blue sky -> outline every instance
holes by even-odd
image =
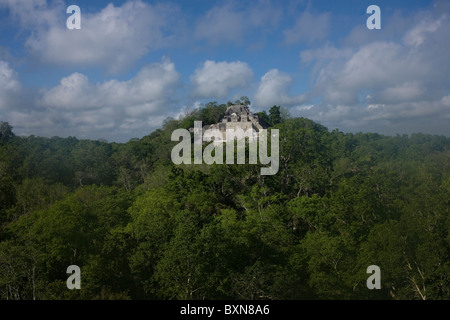
[[[190,110],[210,101],[225,103],[246,95],[251,99],[253,111],[267,110],[274,104],[287,108],[293,116],[307,117],[332,129],[337,128],[345,132],[371,131],[386,134],[408,134],[416,132],[450,135],[450,1],[346,0],[339,1],[265,0],[231,1],[196,0],[160,1],[129,0],[125,1],[0,0],[0,121],[9,121],[18,135],[67,136],[123,142],[147,135],[160,126],[166,117],[177,117]],[[81,8],[81,30],[67,30],[67,7],[73,3]],[[381,30],[370,30],[366,27],[367,7],[373,4],[381,8]]]

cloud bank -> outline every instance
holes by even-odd
[[[146,135],[160,125],[167,115],[177,111],[177,101],[172,100],[180,84],[180,74],[176,71],[174,63],[168,59],[164,59],[160,62],[146,65],[131,79],[127,81],[112,80],[99,83],[92,83],[86,75],[79,73],[74,73],[62,79],[58,85],[47,90],[41,90],[28,105],[20,105],[18,101],[21,85],[17,80],[15,74],[4,62],[0,61],[0,83],[4,84],[3,88],[12,99],[17,101],[7,108],[0,104],[4,115],[13,124],[29,124],[21,129],[26,134],[33,134],[38,125],[34,119],[38,120],[41,126],[45,124],[45,135],[50,136],[58,134],[65,136],[76,136],[82,138],[104,138],[117,141],[124,141],[124,136],[129,137]],[[6,95],[2,92],[2,98]]]
[[[297,114],[308,116],[331,127],[345,128],[349,131],[381,131],[388,134],[416,132],[420,130],[442,134],[450,135],[450,130],[447,122],[450,117],[448,101],[450,80],[450,43],[447,38],[450,31],[450,17],[444,13],[427,11],[419,13],[405,25],[399,41],[393,39],[379,40],[341,47],[333,46],[328,43],[319,48],[302,51],[300,56],[303,64],[311,67],[312,88],[308,93],[310,100],[308,104],[315,98],[314,108],[304,109],[300,106],[296,107]]]
[[[82,12],[81,29],[76,31],[66,29],[66,20],[70,15],[66,14],[66,6],[63,1],[48,2],[44,0],[2,0],[0,4],[9,8],[13,16],[24,30],[28,30],[30,34],[25,42],[25,46],[32,57],[41,63],[47,65],[82,67],[90,66],[101,67],[111,74],[115,74],[126,69],[151,51],[166,47],[180,41],[174,35],[174,31],[184,23],[177,6],[165,4],[158,4],[152,5],[140,0],[128,1],[121,6],[116,6],[111,2],[98,13]]]
[[[226,98],[233,89],[238,88],[245,89],[249,84],[253,76],[253,71],[248,64],[240,61],[232,62],[218,62],[206,60],[201,67],[196,69],[190,79],[193,86],[192,94],[196,97],[203,98]]]
[[[0,120],[11,122],[17,134],[53,135],[125,141],[133,137],[141,137],[161,126],[163,119],[180,114],[183,107],[215,100],[224,103],[244,95],[249,96],[254,111],[267,110],[275,104],[290,108],[292,115],[308,117],[329,127],[349,131],[373,131],[388,134],[420,132],[450,135],[450,40],[450,3],[436,0],[433,5],[406,15],[399,11],[383,15],[383,28],[375,32],[367,29],[364,23],[353,24],[337,37],[333,29],[335,22],[344,20],[331,10],[316,11],[313,2],[298,10],[301,5],[286,4],[282,6],[270,0],[256,0],[247,2],[229,1],[213,3],[192,15],[183,11],[184,4],[152,4],[139,0],[129,0],[118,6],[108,4],[94,12],[82,11],[82,29],[75,32],[65,29],[66,5],[62,0],[0,0],[0,13],[8,13],[2,24],[14,23],[17,33],[10,42],[22,42],[19,49],[0,44]],[[26,78],[34,67],[59,74],[43,88],[39,83],[30,86]],[[13,57],[22,50],[23,56]],[[295,55],[295,60],[284,60]]]

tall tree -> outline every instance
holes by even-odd
[[[269,113],[269,120],[271,125],[275,125],[279,123],[281,123],[282,120],[281,115],[280,106],[278,106],[274,105],[274,106],[270,108]]]
[[[0,143],[4,143],[9,141],[13,136],[14,138],[14,134],[12,130],[14,128],[7,122],[1,122],[0,125]]]

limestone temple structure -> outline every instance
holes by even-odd
[[[203,126],[202,130],[204,137],[208,135],[207,130],[210,132],[215,129],[218,129],[222,135],[222,139],[220,140],[216,139],[216,135],[210,133],[210,141],[221,142],[226,142],[226,134],[228,129],[233,129],[236,133],[238,129],[242,129],[245,133],[252,129],[256,138],[256,136],[262,129],[267,129],[268,125],[261,119],[256,115],[249,111],[248,107],[245,105],[230,105],[226,110],[223,117],[219,123]],[[191,128],[191,132],[194,130]]]

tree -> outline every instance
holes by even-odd
[[[41,298],[41,293],[46,290],[43,279],[41,272],[44,262],[35,243],[28,241],[23,241],[8,240],[0,242],[0,299],[13,300],[35,300]]]
[[[7,122],[1,122],[0,125],[0,143],[5,143],[15,136],[13,132],[12,131],[13,127]]]
[[[69,138],[14,137],[10,126],[5,123],[3,136],[10,140],[0,143],[0,299],[343,299],[450,299],[450,161],[450,138],[420,134],[389,137],[372,133],[345,133],[327,128],[309,119],[287,117],[285,109],[277,106],[260,113],[260,118],[280,131],[280,172],[274,176],[260,176],[260,165],[172,165],[170,154],[174,144],[169,137],[176,127],[190,128],[195,120],[216,123],[228,105],[211,102],[200,108],[190,111],[181,120],[167,119],[161,128],[140,139],[133,139],[124,144]],[[67,265],[77,264],[82,269],[82,290],[66,290]],[[374,264],[381,268],[381,290],[368,290],[366,268]],[[236,103],[251,104],[245,96]]]
[[[27,268],[32,268],[34,264],[39,267],[39,278],[44,284],[35,295],[37,299],[45,299],[53,295],[60,290],[67,278],[66,270],[68,266],[74,264],[79,266],[83,270],[83,289],[78,293],[72,293],[72,297],[85,298],[91,298],[100,294],[102,288],[109,288],[112,284],[117,293],[122,292],[123,278],[127,278],[130,273],[127,268],[128,263],[124,265],[122,260],[125,256],[119,246],[113,253],[122,253],[118,255],[111,254],[110,243],[119,244],[121,239],[120,229],[125,227],[129,220],[126,210],[130,205],[131,201],[129,192],[116,188],[91,186],[79,189],[62,200],[58,201],[47,209],[21,216],[17,222],[9,226],[9,231],[20,245],[16,251],[31,252],[26,254],[30,259],[35,256],[39,258],[31,261],[27,260],[23,262]],[[112,267],[121,267],[112,271]]]
[[[250,99],[246,96],[242,96],[240,99],[240,102],[242,105],[249,106],[251,105],[251,103]]]
[[[285,108],[286,107],[281,107],[280,112],[281,121],[283,121],[292,117],[291,116],[289,109]]]
[[[275,106],[275,105],[269,109],[269,118],[270,124],[274,126],[282,121],[280,109],[282,107],[278,106]]]
[[[0,225],[6,220],[8,219],[7,215],[7,211],[15,205],[16,201],[16,190],[14,186],[14,181],[11,175],[11,168],[4,162],[0,162]]]
[[[217,233],[213,232],[202,232],[209,227],[203,228],[197,224],[195,217],[196,213],[184,211],[179,213],[182,217],[182,222],[178,223],[174,232],[174,236],[166,245],[163,255],[156,265],[154,277],[160,287],[163,297],[179,299],[202,299],[214,297],[216,289],[219,285],[221,280],[216,271],[221,268],[224,261],[225,256],[220,256],[220,252],[214,249],[215,245],[219,243],[217,240]]]
[[[257,112],[256,114],[259,118],[260,119],[264,121],[265,122],[270,125],[271,124],[270,121],[269,116],[265,110],[261,111],[263,112]]]
[[[63,199],[68,193],[67,187],[61,184],[51,184],[40,177],[36,178],[24,179],[21,184],[16,186],[17,194],[17,198],[16,211],[18,215],[31,213],[29,212],[46,209],[58,200]]]

